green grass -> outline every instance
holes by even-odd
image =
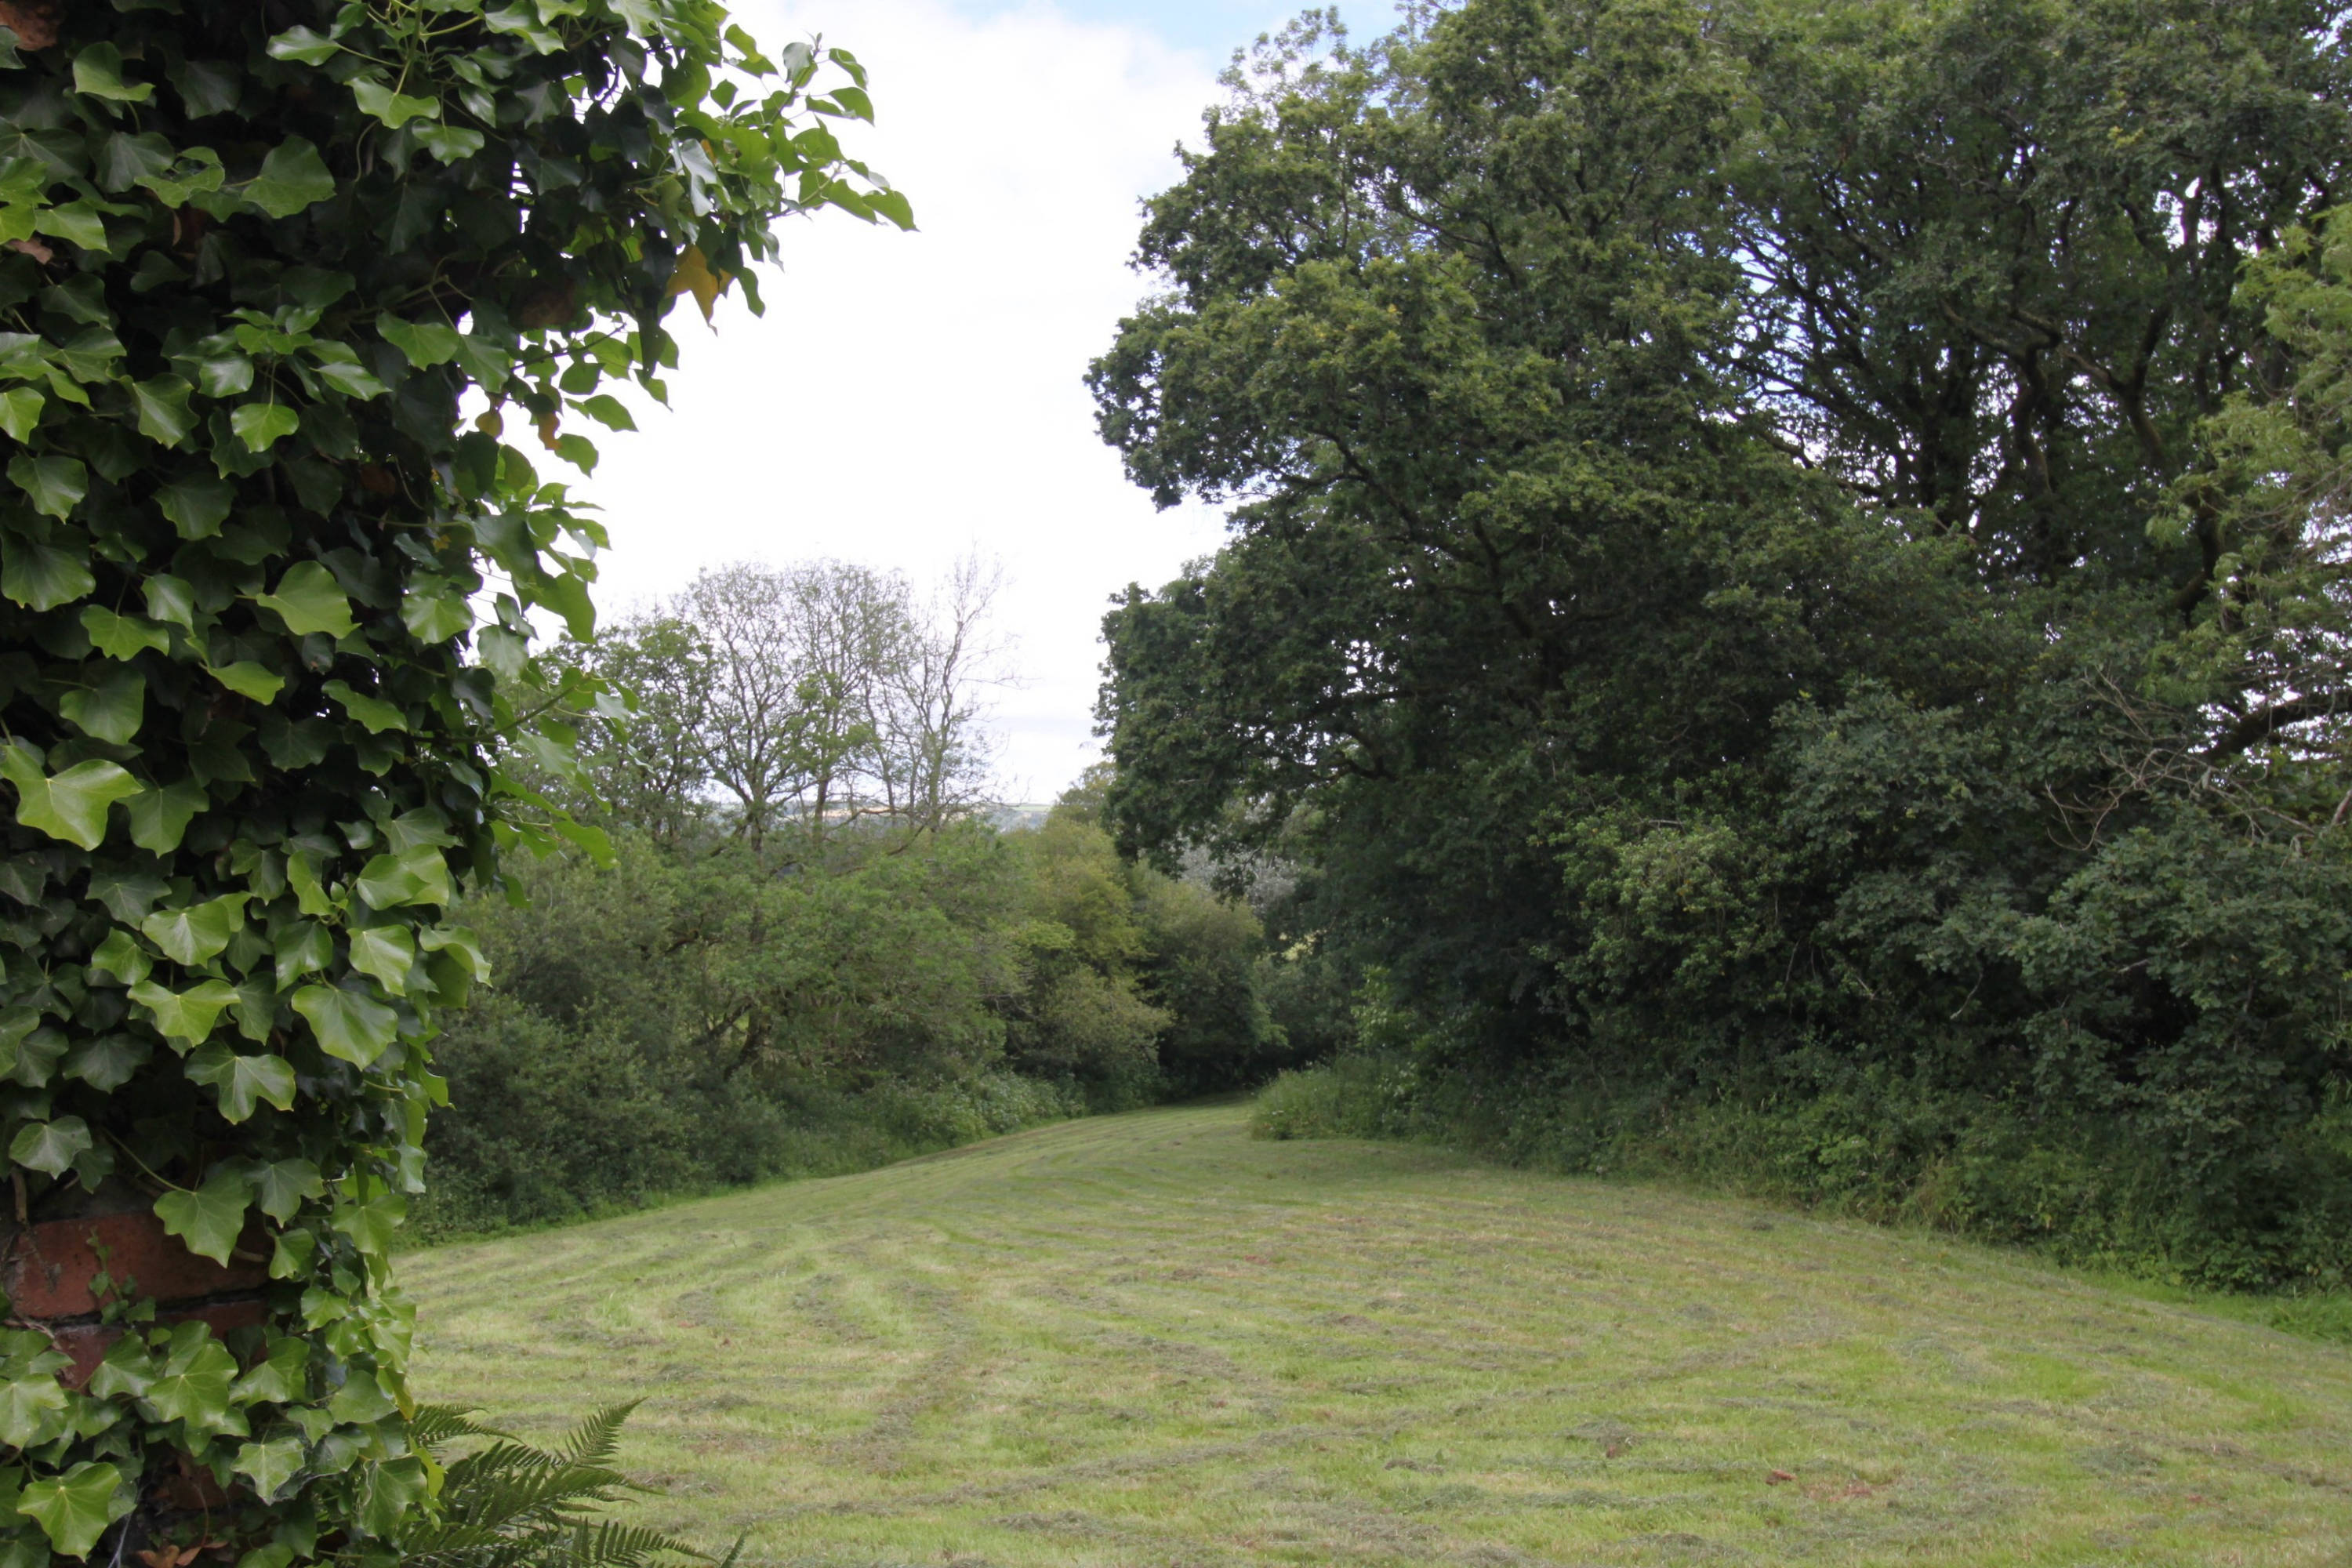
[[[1009,1565],[1886,1563],[2256,1565],[2345,1563],[2352,1552],[2352,1354],[2336,1347],[2049,1269],[2001,1252],[1668,1191],[1495,1170],[1412,1145],[1251,1141],[1241,1105],[1068,1122],[856,1176],[790,1184],[551,1233],[411,1254],[400,1267],[420,1306],[419,1384],[425,1397],[472,1403],[539,1434],[603,1401],[642,1397],[625,1463],[666,1489],[644,1506],[653,1521],[718,1545],[746,1531],[749,1563]]]

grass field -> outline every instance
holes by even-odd
[[[576,1228],[410,1255],[403,1276],[419,1302],[421,1387],[542,1433],[602,1401],[643,1398],[625,1462],[665,1489],[645,1514],[709,1543],[748,1531],[751,1563],[1025,1565],[1888,1563],[1991,1564],[2312,1564],[2352,1562],[2352,1352],[2113,1289],[1979,1248],[1649,1189],[1510,1173],[1402,1145],[1250,1141],[1241,1106],[1083,1120],[857,1176],[787,1184]]]

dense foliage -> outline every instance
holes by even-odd
[[[1166,279],[1093,371],[1104,433],[1157,497],[1234,500],[1233,540],[1210,565],[1112,615],[1113,818],[1130,847],[1293,856],[1305,871],[1280,927],[1353,975],[1396,1110],[1588,1169],[1643,1145],[1738,1147],[1781,1186],[2247,1284],[2352,1273],[2352,1145],[2339,1115],[2352,1004],[2344,496],[2348,219],[2322,230],[2352,163],[2343,5],[2314,0],[1468,0],[1359,50],[1308,23],[1263,52],[1144,226],[1139,258]]]
[[[257,1568],[331,1551],[379,1559],[438,1473],[404,1426],[408,1318],[386,1275],[385,1250],[421,1181],[435,1017],[484,973],[475,938],[449,915],[465,889],[494,886],[502,846],[584,837],[491,761],[501,749],[562,767],[567,676],[531,651],[534,611],[587,635],[597,529],[504,433],[527,431],[583,467],[595,460],[581,422],[629,423],[602,381],[630,375],[656,393],[676,353],[661,320],[681,292],[702,304],[774,249],[773,221],[825,204],[906,222],[904,203],[844,161],[819,117],[869,113],[855,60],[795,46],[771,62],[708,0],[435,0],[430,4],[11,1],[0,37],[0,675],[5,782],[0,1123],[20,1222],[134,1203],[209,1259],[257,1248],[270,1273],[264,1323],[216,1336],[205,1321],[157,1325],[132,1279],[114,1280],[110,1317],[127,1329],[87,1383],[68,1389],[42,1332],[11,1330],[0,1384],[0,1557],[241,1552]],[[467,429],[458,403],[470,387],[489,407]]]

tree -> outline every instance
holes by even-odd
[[[826,205],[908,224],[905,201],[842,157],[823,120],[871,114],[855,58],[798,44],[769,60],[707,0],[56,6],[21,0],[0,12],[0,410],[8,487],[0,496],[0,645],[5,645],[6,964],[0,1025],[11,1082],[0,1117],[24,1217],[54,1245],[82,1246],[84,1211],[147,1206],[190,1253],[268,1273],[255,1322],[186,1313],[163,1323],[126,1278],[61,1338],[88,1352],[71,1368],[37,1328],[7,1332],[4,1549],[17,1562],[211,1545],[264,1567],[325,1552],[381,1560],[431,1480],[404,1421],[409,1317],[387,1273],[390,1238],[420,1183],[436,1016],[481,975],[475,940],[449,916],[461,890],[497,886],[501,848],[594,840],[495,757],[568,769],[566,712],[586,694],[530,647],[534,611],[589,637],[596,526],[505,437],[524,428],[583,468],[596,458],[582,423],[629,424],[601,382],[628,374],[656,395],[677,353],[662,320],[682,293],[705,309],[776,252],[775,219]],[[491,405],[469,430],[457,415],[468,389]]]

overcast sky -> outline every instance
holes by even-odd
[[[613,531],[598,599],[607,616],[677,590],[701,567],[750,558],[780,563],[829,554],[934,580],[958,554],[975,550],[1002,563],[1008,580],[998,618],[1019,684],[999,695],[1000,785],[1013,799],[1051,799],[1096,753],[1090,714],[1101,655],[1097,626],[1108,598],[1132,580],[1154,586],[1220,542],[1219,520],[1196,509],[1157,514],[1096,437],[1081,374],[1146,285],[1129,267],[1139,197],[1173,181],[1172,144],[1194,140],[1229,52],[1295,9],[1263,0],[1083,0],[1002,5],[992,0],[741,0],[736,16],[770,47],[815,31],[869,67],[879,123],[852,148],[910,195],[920,232],[870,229],[837,214],[785,226],[783,274],[763,279],[764,319],[723,301],[713,334],[682,308],[670,412],[652,411],[638,434],[599,439],[605,458],[586,488]]]

